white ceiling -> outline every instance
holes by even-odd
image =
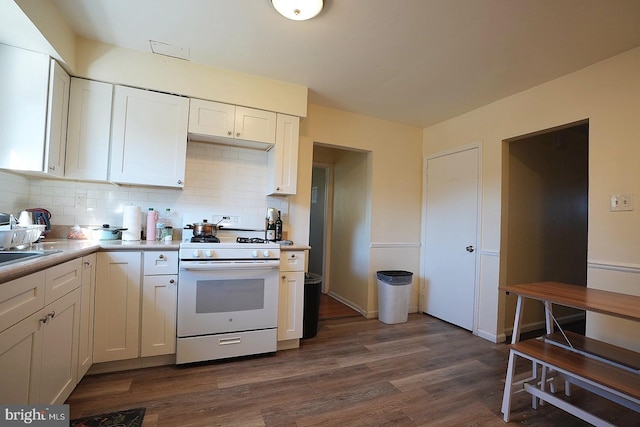
[[[433,124],[577,70],[640,45],[640,0],[326,0],[324,10],[314,19],[302,22],[289,21],[274,11],[270,0],[54,0],[72,28],[83,37],[149,53],[149,39],[188,48],[191,61],[309,87],[309,102],[422,127]]]

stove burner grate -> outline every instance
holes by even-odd
[[[200,236],[193,236],[190,240],[191,243],[220,243],[220,239],[218,237],[209,235],[204,235]]]
[[[269,241],[261,238],[253,238],[241,237],[237,237],[236,242],[239,243],[270,243]]]

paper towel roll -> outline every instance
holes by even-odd
[[[138,206],[124,206],[123,219],[122,227],[128,229],[122,232],[122,241],[137,241],[141,240],[141,208]]]

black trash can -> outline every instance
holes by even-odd
[[[321,291],[322,277],[319,275],[312,273],[305,273],[303,316],[303,339],[312,338],[317,334],[318,326],[319,308]]]

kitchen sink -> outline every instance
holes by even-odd
[[[4,266],[11,263],[27,260],[34,258],[40,257],[60,252],[59,250],[42,250],[38,251],[0,251],[0,267]]]

